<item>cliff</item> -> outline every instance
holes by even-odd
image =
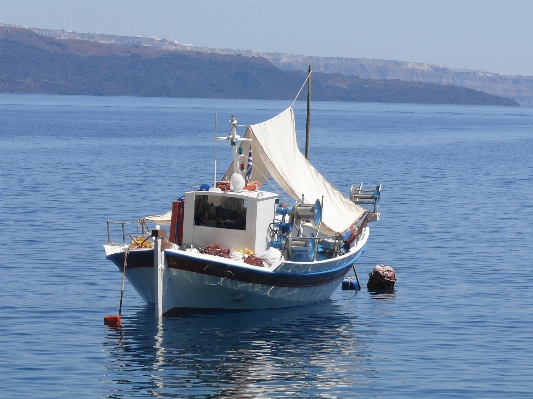
[[[349,76],[355,76],[366,79],[390,79],[441,84],[452,84],[460,87],[464,87],[511,99],[522,105],[533,106],[533,76],[508,76],[497,73],[467,69],[452,69],[441,66],[423,63],[399,61],[356,58],[326,57],[305,56],[282,53],[271,53],[262,51],[222,49],[199,47],[187,44],[182,44],[175,40],[98,34],[94,33],[81,33],[59,30],[50,30],[31,28],[41,35],[65,39],[72,38],[130,46],[135,45],[148,46],[161,49],[182,51],[187,50],[209,53],[239,55],[250,57],[262,57],[269,60],[280,69],[307,71],[308,65],[312,65],[315,72],[338,73]]]
[[[0,25],[0,93],[24,93],[174,97],[262,99],[293,100],[307,74],[298,70],[282,70],[264,57],[214,53],[184,50],[160,49],[137,43],[126,45],[76,39],[57,39],[50,36],[39,35],[32,30]],[[402,102],[495,105],[518,105],[514,101],[474,90],[451,85],[394,80],[366,79],[334,73],[317,72],[313,74],[313,99],[329,101]]]

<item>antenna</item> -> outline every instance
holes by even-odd
[[[216,187],[217,177],[217,150],[216,152],[217,146],[216,147],[218,129],[217,124],[217,113],[215,113],[215,117],[214,134],[214,178],[213,187]]]
[[[308,78],[307,82],[308,86],[307,99],[307,105],[306,128],[306,133],[305,154],[305,158],[308,159],[309,150],[310,138],[310,114],[311,108],[310,110],[311,92],[311,83],[312,79],[311,74],[312,72],[311,65],[309,65],[308,74]]]

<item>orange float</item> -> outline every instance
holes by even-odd
[[[121,317],[120,315],[117,315],[113,316],[104,316],[104,324],[110,327],[120,327],[121,325]]]
[[[261,187],[261,183],[257,181],[249,181],[244,187],[245,190],[255,191]]]
[[[215,187],[218,188],[223,191],[229,191],[230,189],[230,182],[228,181],[217,181]]]

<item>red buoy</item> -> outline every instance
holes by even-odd
[[[121,317],[120,315],[116,315],[114,316],[104,316],[104,325],[106,325],[110,327],[120,327],[121,325]]]

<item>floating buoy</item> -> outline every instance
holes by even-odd
[[[342,290],[359,290],[360,288],[360,286],[358,280],[352,277],[348,278],[345,278],[342,282]]]
[[[390,290],[394,289],[394,285],[397,280],[394,269],[392,267],[385,265],[376,265],[373,269],[371,273],[369,273],[369,279],[367,284],[367,288],[381,290]]]
[[[104,325],[106,325],[110,327],[120,327],[121,325],[121,316],[119,315],[115,315],[113,316],[104,316]]]

